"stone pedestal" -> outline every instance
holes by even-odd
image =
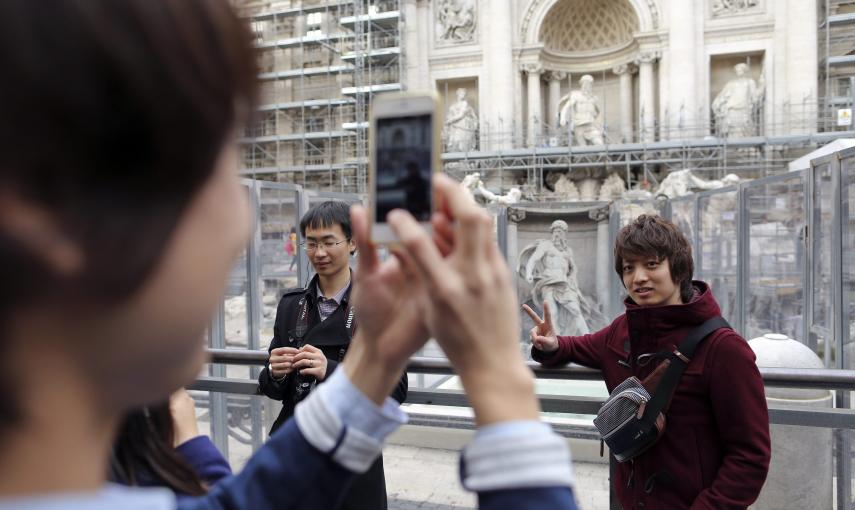
[[[800,510],[810,508],[823,509],[832,508],[832,479],[833,469],[831,429],[778,425],[771,425],[772,454],[770,468],[766,482],[756,503],[751,507],[757,510]],[[822,360],[806,346],[784,335],[768,334],[748,341],[757,356],[758,367],[793,368],[824,368]],[[768,406],[791,406],[823,408],[832,408],[831,391],[781,388],[766,388]]]

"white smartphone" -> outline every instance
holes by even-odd
[[[409,211],[426,229],[430,230],[430,220],[433,210],[432,175],[439,170],[441,113],[439,98],[434,92],[420,93],[394,93],[378,95],[373,99],[370,124],[370,213],[372,220],[372,239],[379,243],[389,243],[397,240],[386,221],[386,216],[391,210],[399,208]]]

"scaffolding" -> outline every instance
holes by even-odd
[[[820,24],[818,32],[819,64],[819,74],[820,106],[825,113],[823,131],[852,129],[851,111],[855,102],[855,0],[819,0],[819,16]],[[849,126],[841,125],[844,121],[843,117],[839,117],[839,111],[849,109]]]
[[[378,92],[401,90],[401,14],[399,0],[360,0],[347,2],[331,0],[276,1],[235,0],[240,15],[250,23],[258,52],[261,86],[261,103],[257,122],[247,128],[243,140],[243,174],[261,179],[300,185],[310,189],[346,192],[363,192],[367,183],[368,115],[371,98]]]

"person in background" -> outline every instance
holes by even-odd
[[[666,416],[667,422],[663,437],[648,450],[629,462],[618,464],[614,486],[622,508],[675,509],[745,509],[756,500],[767,476],[771,451],[768,413],[763,384],[752,350],[739,334],[728,328],[720,328],[700,343],[679,381]],[[643,381],[663,362],[662,351],[673,352],[692,329],[722,314],[709,286],[701,281],[693,281],[693,263],[690,244],[673,223],[657,216],[641,215],[618,233],[614,249],[615,270],[627,291],[626,312],[605,328],[592,334],[573,336],[556,336],[549,307],[545,302],[543,319],[524,305],[536,325],[531,331],[533,359],[551,367],[573,362],[602,371],[609,392],[632,375]]]
[[[273,399],[283,401],[282,409],[271,428],[271,435],[293,415],[297,404],[307,396],[317,384],[322,384],[333,373],[344,358],[360,321],[351,300],[352,278],[350,259],[357,248],[352,233],[349,205],[338,201],[325,201],[314,206],[301,218],[300,229],[305,242],[306,254],[316,273],[305,288],[292,289],[284,294],[278,305],[273,336],[269,345],[269,362],[259,375],[259,387],[262,393]],[[388,508],[383,460],[381,455],[374,462],[368,472],[358,477],[351,486],[342,506],[342,510],[380,510]],[[406,399],[408,385],[407,377],[405,373],[390,396],[400,404]]]
[[[185,389],[181,389],[174,393],[167,402],[133,411],[127,414],[118,433],[110,463],[111,480],[130,486],[165,486],[180,496],[198,496],[206,493],[210,486],[232,474],[230,466],[208,436],[199,434],[194,401]]]
[[[298,247],[297,238],[296,228],[292,226],[289,231],[288,236],[286,240],[285,247],[286,252],[291,258],[289,267],[289,271],[293,270],[294,266],[296,265],[297,259],[297,251]]]

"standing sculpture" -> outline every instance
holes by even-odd
[[[437,34],[439,41],[453,43],[468,42],[473,40],[476,24],[474,12],[474,5],[472,0],[440,0],[437,4]]]
[[[568,228],[567,223],[561,220],[556,220],[551,225],[551,239],[538,241],[522,250],[518,272],[527,282],[532,283],[531,300],[538,307],[546,303],[552,314],[555,330],[558,335],[579,335],[586,334],[606,324],[605,318],[596,306],[580,290],[577,279],[578,268],[572,250],[566,240]]]
[[[592,92],[593,77],[586,74],[579,79],[580,90],[573,90],[559,101],[559,126],[567,126],[575,145],[600,145],[604,143],[601,125],[598,121],[600,110],[598,104],[598,97]]]
[[[734,67],[737,77],[728,82],[712,103],[712,110],[715,118],[718,136],[729,138],[755,136],[756,128],[754,120],[755,112],[760,105],[763,94],[762,78],[760,87],[752,78],[745,75],[749,67],[744,63],[739,63]]]
[[[445,124],[447,151],[452,152],[467,152],[476,149],[476,136],[478,128],[478,119],[477,115],[466,99],[466,89],[462,88],[458,88],[456,92],[457,101],[450,106],[447,113]]]

